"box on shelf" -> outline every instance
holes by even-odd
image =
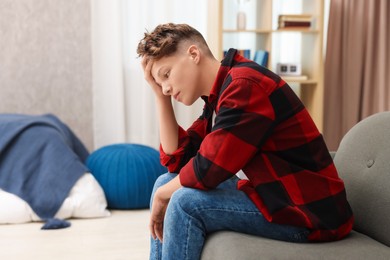
[[[277,74],[278,74],[282,76],[300,76],[302,72],[301,71],[301,65],[298,63],[277,63]]]

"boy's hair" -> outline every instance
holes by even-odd
[[[179,44],[185,41],[189,41],[195,44],[198,44],[198,48],[204,51],[206,55],[211,56],[212,54],[204,38],[201,33],[192,27],[186,24],[180,24],[168,23],[158,25],[151,33],[147,32],[145,33],[143,38],[138,45],[137,54],[142,57],[145,56],[151,59],[157,60],[165,56],[173,55],[177,51]]]

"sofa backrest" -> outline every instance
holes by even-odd
[[[345,183],[347,195],[355,217],[355,222],[354,229],[359,232],[363,233],[389,246],[390,246],[390,112],[382,112],[366,118],[354,126],[344,137],[341,142],[334,159],[335,164],[341,177]]]

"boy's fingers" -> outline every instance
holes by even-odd
[[[149,227],[151,235],[153,238],[154,239],[156,239],[155,227],[153,226],[155,225],[153,221],[150,221]]]
[[[146,63],[144,69],[143,67],[144,71],[144,76],[147,81],[151,81],[153,80],[154,82],[154,79],[151,74],[151,68],[153,64],[154,63],[150,61],[146,61],[148,62]]]
[[[162,243],[163,239],[163,225],[162,223],[158,223],[153,221],[150,221],[149,227],[151,235],[153,238],[154,239],[159,239]]]
[[[157,237],[160,241],[162,244],[163,240],[163,227],[162,223],[156,223],[155,228],[155,232]]]
[[[146,64],[145,69],[145,73],[146,71],[149,75],[150,74],[152,65],[153,65],[153,62],[149,61],[147,61]]]
[[[143,69],[145,69],[145,67],[146,67],[148,63],[148,59],[145,57],[143,57],[141,63]]]

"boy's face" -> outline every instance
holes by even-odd
[[[151,69],[151,73],[157,84],[161,86],[163,94],[171,96],[178,101],[188,106],[193,104],[202,94],[198,85],[200,81],[200,69],[196,60],[196,54],[194,54],[184,50],[179,50],[173,55],[164,57],[154,62]]]

